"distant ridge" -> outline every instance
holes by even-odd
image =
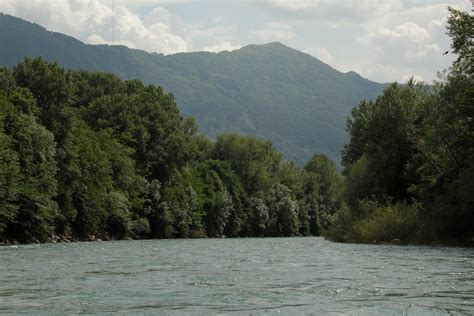
[[[120,46],[100,45],[89,45],[63,34],[48,31],[43,27],[9,15],[0,14],[0,65],[11,67],[26,56],[32,57],[41,56],[50,61],[56,61],[67,68],[112,72],[125,79],[137,78],[151,84],[161,85],[173,94],[183,115],[196,117],[201,131],[211,137],[221,132],[237,132],[272,140],[285,156],[301,164],[305,162],[315,153],[325,153],[338,161],[341,149],[346,140],[345,123],[351,108],[364,99],[372,99],[381,93],[385,85],[370,81],[353,72],[343,73],[309,55],[276,42],[260,45],[249,45],[235,51],[215,53],[205,52],[181,53],[166,56]]]

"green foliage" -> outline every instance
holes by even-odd
[[[265,236],[265,235],[269,228],[270,218],[269,208],[262,199],[257,198],[253,198],[249,200],[250,204],[251,216],[250,224],[251,226],[249,230],[253,236],[261,237]]]
[[[305,173],[303,181],[304,181],[302,190],[303,196],[300,201],[300,209],[305,210],[307,214],[306,221],[307,221],[306,225],[309,225],[309,231],[311,235],[320,235],[321,233],[322,227],[320,227],[321,222],[320,205],[321,198],[320,193],[320,179],[318,174],[312,173]]]
[[[365,162],[371,172],[369,193],[381,198],[389,196],[397,200],[408,199],[407,190],[412,181],[406,167],[411,157],[417,153],[417,143],[420,132],[418,126],[421,119],[420,113],[427,96],[427,88],[423,85],[410,80],[404,87],[395,83],[388,87],[380,97],[374,102],[363,102],[352,111],[352,116],[348,121],[347,125],[350,136],[350,142],[345,148],[343,154],[343,163],[350,173],[351,166],[364,156]],[[357,199],[363,199],[365,196],[358,196]]]
[[[336,168],[335,163],[325,155],[318,154],[313,156],[311,160],[306,164],[304,168],[307,173],[311,175],[315,175],[318,183],[316,196],[313,192],[313,201],[309,201],[311,206],[316,208],[316,210],[310,213],[314,214],[318,229],[324,230],[328,228],[332,222],[332,218],[336,211],[340,209],[342,179]],[[312,186],[316,189],[315,185]]]
[[[203,210],[198,213],[202,216],[205,231],[208,236],[213,237],[223,236],[226,227],[230,220],[232,215],[234,216],[233,220],[238,222],[232,224],[237,226],[236,228],[229,224],[231,230],[229,236],[234,236],[238,233],[239,225],[237,211],[239,195],[233,197],[231,193],[242,194],[242,192],[239,181],[230,169],[229,165],[219,161],[210,160],[212,161],[205,161],[193,168],[192,175],[196,190],[196,210]]]
[[[399,203],[384,206],[369,200],[365,200],[360,202],[359,208],[364,215],[365,220],[361,220],[356,223],[354,228],[360,238],[359,242],[369,243],[373,242],[382,241],[400,242],[407,243],[420,240],[423,236],[419,236],[422,220],[420,214],[422,211],[420,210],[421,206],[417,203],[408,204],[399,202]]]
[[[473,195],[474,189],[474,167],[471,162],[471,166],[460,171],[459,175],[449,183],[445,185],[445,190],[442,195],[437,196],[431,203],[426,203],[433,206],[435,220],[434,227],[437,231],[439,235],[448,240],[461,241],[465,240],[467,235],[470,239],[474,234],[474,215],[473,211],[474,203],[474,199]]]
[[[282,184],[277,183],[271,190],[267,202],[269,206],[270,214],[269,232],[271,236],[296,236],[299,234],[298,225],[298,207],[296,203],[292,198],[291,190],[289,188]]]
[[[212,156],[217,159],[222,160],[229,161],[232,168],[241,179],[245,190],[251,194],[255,194],[261,191],[266,191],[271,187],[272,181],[272,175],[277,170],[279,161],[281,160],[281,156],[273,147],[272,143],[268,141],[261,141],[252,137],[244,136],[240,136],[236,134],[223,134],[218,136]]]
[[[24,108],[29,109],[35,107],[35,101],[29,93],[13,98],[22,100],[21,106],[17,107],[5,99],[1,100],[4,133],[9,137],[4,136],[7,146],[17,154],[10,153],[10,159],[9,163],[13,169],[9,171],[5,180],[14,185],[6,190],[7,205],[2,205],[1,213],[4,220],[6,216],[7,222],[2,223],[3,227],[6,223],[5,236],[23,241],[34,240],[44,241],[52,233],[54,216],[56,216],[57,206],[53,199],[56,193],[57,185],[55,177],[57,171],[55,158],[56,152],[56,146],[52,134],[39,124],[31,114],[22,112]],[[15,212],[12,212],[12,204],[13,200]]]
[[[0,90],[8,95],[15,87],[16,86],[14,78],[11,73],[10,69],[4,67],[0,67]]]
[[[343,193],[345,202],[350,206],[353,211],[357,210],[359,200],[373,195],[374,189],[373,179],[374,177],[373,172],[370,168],[369,161],[366,155],[362,155],[346,172],[346,176],[344,185],[344,189]]]
[[[17,64],[13,70],[13,75],[18,86],[28,89],[35,97],[39,111],[39,122],[54,134],[57,143],[61,144],[66,135],[71,124],[70,117],[65,108],[70,102],[72,91],[70,81],[67,80],[66,73],[57,63],[46,63],[40,57],[35,59],[25,58],[23,62]]]
[[[413,203],[409,204],[401,202],[384,205],[370,199],[359,201],[358,211],[364,215],[353,218],[349,213],[347,209],[341,211],[335,225],[330,228],[327,233],[328,237],[332,238],[338,241],[362,243],[376,243],[380,242],[405,243],[419,242],[425,240],[423,222],[423,212],[421,204],[417,203]]]
[[[234,134],[222,134],[213,142],[198,133],[194,119],[181,117],[172,96],[159,87],[145,85],[139,81],[123,81],[110,74],[68,71],[39,59],[26,59],[15,67],[13,73],[3,71],[0,95],[0,175],[0,239],[24,242],[45,241],[55,235],[68,239],[172,238],[262,236],[293,236],[319,234],[326,224],[320,219],[328,217],[336,206],[336,189],[340,180],[334,163],[325,156],[315,156],[304,171],[283,158],[271,142]]]
[[[474,49],[474,17],[467,12],[461,11],[448,7],[451,15],[448,19],[447,30],[447,34],[451,37],[452,41],[451,47],[453,51],[458,57],[453,66],[455,72],[473,76],[474,68],[474,57],[473,53]]]
[[[4,133],[4,116],[6,113],[8,105],[6,100],[4,98],[0,98],[0,236],[3,234],[7,224],[13,221],[18,211],[18,204],[16,203],[18,195],[20,176],[20,169],[17,152],[13,148],[11,139],[8,135]]]
[[[130,234],[131,237],[135,239],[141,239],[146,238],[150,236],[151,230],[150,225],[148,219],[141,217],[131,221],[129,230]]]
[[[83,116],[87,123],[95,129],[110,129],[120,142],[133,149],[135,161],[140,168],[140,173],[145,176],[159,179],[161,181],[167,180],[174,168],[179,168],[195,155],[196,149],[189,140],[190,136],[186,134],[182,128],[181,118],[171,95],[166,95],[160,87],[142,86],[130,95],[118,93],[112,96],[105,96],[94,100],[83,112]]]

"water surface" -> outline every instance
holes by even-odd
[[[159,314],[163,315],[186,314],[253,314],[382,315],[474,315],[474,249],[465,248],[337,244],[318,238],[261,238],[238,239],[160,240],[50,244],[0,247],[0,313],[65,314],[79,313],[92,314]]]

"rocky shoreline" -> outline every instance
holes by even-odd
[[[58,243],[62,243],[83,242],[98,241],[109,240],[113,239],[104,238],[99,238],[94,235],[90,235],[85,238],[80,239],[72,237],[69,235],[64,235],[60,236],[56,235],[52,235],[45,241],[40,241],[36,239],[29,241],[25,242],[21,242],[17,240],[6,240],[0,241],[0,246],[25,245],[23,244],[37,244]]]

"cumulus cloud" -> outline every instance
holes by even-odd
[[[382,26],[357,39],[358,42],[372,47],[383,52],[388,51],[392,52],[392,55],[402,56],[411,59],[418,59],[423,57],[430,53],[435,53],[440,51],[440,47],[434,42],[430,33],[427,29],[413,22],[407,22],[391,28],[387,28]]]
[[[180,35],[174,34],[164,18],[166,10],[154,9],[161,14],[152,14],[144,20],[123,5],[112,6],[100,0],[60,0],[52,1],[44,0],[28,1],[0,0],[0,11],[27,19],[42,25],[51,30],[65,33],[91,44],[121,44],[151,52],[157,52],[166,54],[187,51],[189,45]]]
[[[293,31],[291,26],[289,25],[277,22],[267,22],[263,28],[256,30],[250,31],[250,36],[256,39],[261,42],[280,41],[284,41],[289,39],[297,35]]]
[[[401,81],[412,76],[419,79],[423,78],[429,81],[436,77],[436,71],[445,68],[452,57],[443,55],[442,52],[449,49],[450,41],[445,32],[445,26],[448,14],[447,4],[437,4],[433,5],[412,6],[369,21],[361,26],[365,31],[365,35],[356,38],[356,42],[364,46],[372,52],[373,57],[371,63],[362,67],[364,74],[378,80],[388,81],[391,77]]]

